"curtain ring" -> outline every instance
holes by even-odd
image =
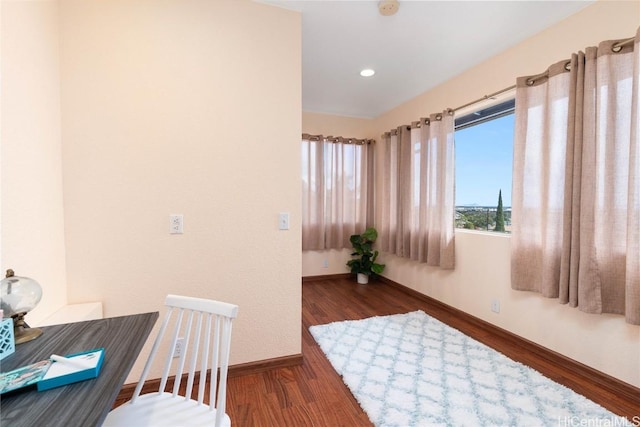
[[[631,38],[624,40],[618,42],[612,45],[611,50],[615,53],[616,53],[620,52],[623,48],[625,46],[634,42],[635,41],[635,37],[631,37]]]

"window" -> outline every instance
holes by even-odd
[[[511,197],[515,100],[511,100],[456,118],[455,127],[456,209],[455,220],[456,228],[509,232],[511,228]],[[502,202],[502,213],[499,212],[499,198]]]

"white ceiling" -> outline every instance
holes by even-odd
[[[302,12],[302,106],[305,111],[357,117],[374,118],[476,65],[591,4],[594,0],[506,1],[421,1],[400,0],[399,12],[392,16],[383,16],[378,12],[378,0],[256,0],[262,2]],[[376,75],[366,79],[358,74],[363,67],[376,69]]]

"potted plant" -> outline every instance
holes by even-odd
[[[373,244],[376,240],[378,235],[375,228],[371,227],[365,230],[362,234],[355,234],[350,236],[350,241],[355,251],[351,254],[354,258],[348,261],[346,265],[350,268],[351,273],[357,274],[358,283],[363,284],[367,284],[370,275],[381,274],[385,268],[385,264],[380,264],[375,262],[379,254],[377,250],[372,249]]]

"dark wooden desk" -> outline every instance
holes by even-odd
[[[4,359],[1,363],[2,373],[47,358],[54,354],[69,354],[101,347],[105,347],[105,358],[98,378],[64,386],[41,392],[35,390],[5,397],[0,400],[0,425],[4,427],[35,426],[88,427],[101,425],[112,406],[122,386],[150,333],[158,317],[158,312],[43,327],[43,335],[33,341],[16,346],[16,352]]]

